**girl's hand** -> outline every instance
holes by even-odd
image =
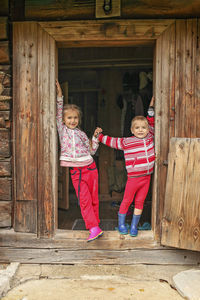
[[[94,132],[94,137],[97,138],[99,134],[103,131],[100,127],[97,127]]]
[[[62,90],[60,85],[57,79],[56,80],[56,85],[57,95],[58,97],[62,97]]]
[[[155,101],[155,97],[153,96],[152,96],[150,104],[150,106],[154,106]]]

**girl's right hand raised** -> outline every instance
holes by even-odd
[[[62,90],[60,85],[57,79],[56,80],[56,85],[57,95],[58,97],[62,97]]]

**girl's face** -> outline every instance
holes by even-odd
[[[64,112],[64,122],[67,127],[71,129],[75,129],[78,126],[79,122],[79,116],[77,111],[75,110],[73,110],[69,109]]]
[[[131,128],[131,130],[132,134],[138,138],[145,138],[149,132],[149,128],[148,124],[144,121],[140,120],[138,120],[134,122]]]

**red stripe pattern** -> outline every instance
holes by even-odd
[[[154,144],[154,117],[147,117],[148,122],[150,130],[148,134],[145,138],[141,139],[134,136],[125,138],[116,138],[101,134],[99,136],[99,141],[108,146],[112,148],[118,149],[124,151],[125,163],[126,168],[128,177],[136,177],[151,174],[153,171],[155,159]]]

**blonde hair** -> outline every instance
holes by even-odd
[[[133,127],[135,122],[138,121],[144,121],[148,127],[148,121],[146,117],[142,116],[137,116],[133,118],[131,122],[131,129]]]
[[[65,114],[68,110],[69,110],[77,111],[79,121],[78,122],[78,126],[82,125],[81,124],[82,112],[79,106],[78,106],[74,104],[65,104],[63,110],[63,118]]]

